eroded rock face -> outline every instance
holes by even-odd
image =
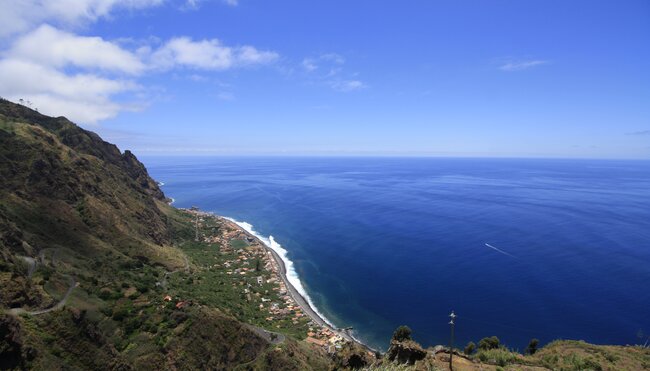
[[[343,369],[360,369],[373,363],[376,359],[372,355],[368,354],[367,350],[356,344],[348,343],[343,346],[336,354],[337,361],[337,366]]]
[[[0,316],[0,369],[21,369],[25,368],[28,362],[35,357],[36,351],[32,348],[24,345],[21,334],[19,322],[14,318],[10,316]]]
[[[389,348],[386,354],[388,360],[402,364],[414,365],[416,361],[422,360],[426,357],[427,353],[419,344],[411,340],[401,341],[392,340]]]
[[[55,234],[54,229],[74,235],[78,235],[72,228],[83,228],[91,236],[106,239],[126,233],[130,236],[162,245],[170,243],[171,233],[166,215],[158,207],[155,200],[166,200],[156,181],[151,178],[143,164],[128,150],[122,154],[116,146],[102,140],[97,134],[83,129],[64,118],[55,118],[42,115],[28,108],[0,99],[0,121],[9,123],[6,130],[0,130],[0,198],[13,202],[0,205],[0,214],[6,213],[8,220],[33,222],[42,232],[46,221],[54,221],[49,234]],[[67,242],[77,247],[81,244],[66,237]],[[17,223],[18,229],[27,230],[25,223]],[[61,228],[66,223],[75,225],[71,228]],[[51,238],[47,235],[47,241],[40,241],[52,245]],[[77,225],[80,220],[84,226]],[[33,239],[27,241],[32,244]]]

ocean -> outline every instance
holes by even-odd
[[[353,327],[354,336],[373,348],[385,350],[396,326],[409,325],[416,340],[425,346],[450,343],[449,312],[456,312],[455,346],[496,334],[508,347],[523,350],[532,337],[546,343],[556,339],[577,339],[599,344],[640,344],[650,337],[650,161],[535,159],[276,157],[143,157],[143,161],[177,208],[194,206],[249,224],[259,235],[270,237],[285,250],[299,280],[317,310],[338,327]]]

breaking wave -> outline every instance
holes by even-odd
[[[288,252],[276,241],[272,235],[266,237],[259,234],[250,223],[238,221],[232,218],[224,217],[236,224],[257,238],[268,247],[277,253],[283,261],[286,271],[286,275],[289,282],[307,302],[311,308],[321,319],[334,328],[336,328],[316,307],[304,288],[292,261],[288,257]]]

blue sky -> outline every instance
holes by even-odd
[[[36,0],[0,0],[0,96],[13,100],[26,99],[43,113],[66,116],[121,147],[143,155],[169,154],[188,155],[362,155],[650,158],[650,1],[415,1],[127,0],[63,0],[55,5]]]

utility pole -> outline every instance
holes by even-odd
[[[451,370],[453,370],[452,360],[453,358],[453,350],[454,336],[454,332],[455,320],[456,316],[453,310],[449,316],[451,319],[449,323],[451,331],[450,344],[449,351],[450,349],[449,368]]]
[[[198,242],[199,240],[198,223],[198,213],[196,214],[195,223],[195,241]]]
[[[195,241],[197,242],[199,241],[198,222],[199,213],[198,215],[199,208],[197,206],[193,206],[189,209],[195,213]]]

